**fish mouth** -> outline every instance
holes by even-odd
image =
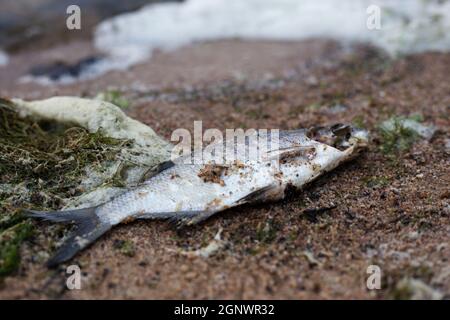
[[[328,127],[313,127],[307,130],[307,134],[308,138],[328,145],[342,151],[346,150],[350,148],[355,149],[361,149],[367,147],[369,142],[369,136],[367,131],[362,129],[356,128],[351,125],[339,123]]]
[[[367,148],[369,144],[370,139],[369,138],[369,134],[367,130],[365,130],[357,128],[352,128],[352,134],[350,138],[349,139],[349,143],[355,147],[358,148]]]
[[[352,133],[352,129],[353,129],[350,125],[338,123],[330,127],[330,131],[336,136],[341,137],[350,137],[350,136]]]

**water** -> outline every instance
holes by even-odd
[[[95,30],[95,45],[112,56],[125,57],[131,63],[147,58],[154,49],[171,50],[187,44],[199,41],[230,38],[283,40],[301,40],[315,37],[336,39],[345,42],[368,42],[380,47],[392,55],[403,54],[432,50],[449,50],[450,43],[450,1],[416,0],[302,0],[189,0],[183,3],[170,3],[147,6],[136,12],[121,15],[104,21]],[[374,4],[381,8],[381,30],[369,30],[367,26],[367,8]]]

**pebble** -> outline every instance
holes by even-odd
[[[445,140],[445,150],[447,154],[450,154],[450,139],[448,138],[446,139]]]
[[[413,231],[408,234],[408,238],[411,240],[417,240],[420,236],[419,232],[415,231]]]

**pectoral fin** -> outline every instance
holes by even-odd
[[[305,158],[310,154],[314,153],[315,151],[315,147],[313,146],[295,146],[293,147],[285,148],[281,149],[281,148],[276,150],[268,151],[263,159],[267,161],[276,160],[284,160],[292,158],[300,157],[304,156]]]

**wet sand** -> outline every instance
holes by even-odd
[[[403,277],[417,279],[450,298],[450,206],[450,184],[449,155],[445,145],[450,133],[450,54],[430,53],[415,55],[391,61],[364,46],[352,53],[329,41],[282,42],[230,40],[198,44],[167,53],[157,52],[149,61],[135,66],[126,72],[112,72],[97,79],[66,86],[41,86],[35,83],[18,84],[16,80],[33,65],[59,59],[73,61],[95,53],[89,43],[81,41],[32,53],[19,53],[6,68],[0,69],[0,95],[32,99],[61,95],[93,96],[112,86],[120,89],[132,104],[126,111],[131,116],[149,125],[167,139],[175,128],[193,129],[193,120],[203,120],[203,128],[275,128],[288,129],[340,122],[356,122],[372,131],[373,141],[368,151],[356,160],[342,166],[279,203],[237,208],[218,214],[200,225],[179,230],[164,221],[139,221],[116,227],[73,260],[83,271],[82,290],[72,291],[65,289],[65,269],[48,270],[42,266],[51,251],[44,237],[37,234],[23,247],[21,268],[0,285],[0,298],[115,299],[119,298],[148,299],[224,298],[228,299],[409,298],[408,293],[396,287]],[[379,150],[382,141],[377,129],[379,123],[393,115],[407,115],[421,113],[425,122],[436,125],[439,130],[430,142],[419,140],[410,150],[399,155],[385,155]],[[221,227],[227,246],[210,258],[192,257],[180,254],[180,250],[194,250],[207,245]],[[382,290],[369,291],[366,287],[367,266],[377,264],[382,270]],[[337,207],[317,216],[306,215],[304,210],[332,206]],[[134,254],[125,254],[116,246],[123,239],[131,243]],[[50,227],[47,223],[39,223],[39,231]]]

